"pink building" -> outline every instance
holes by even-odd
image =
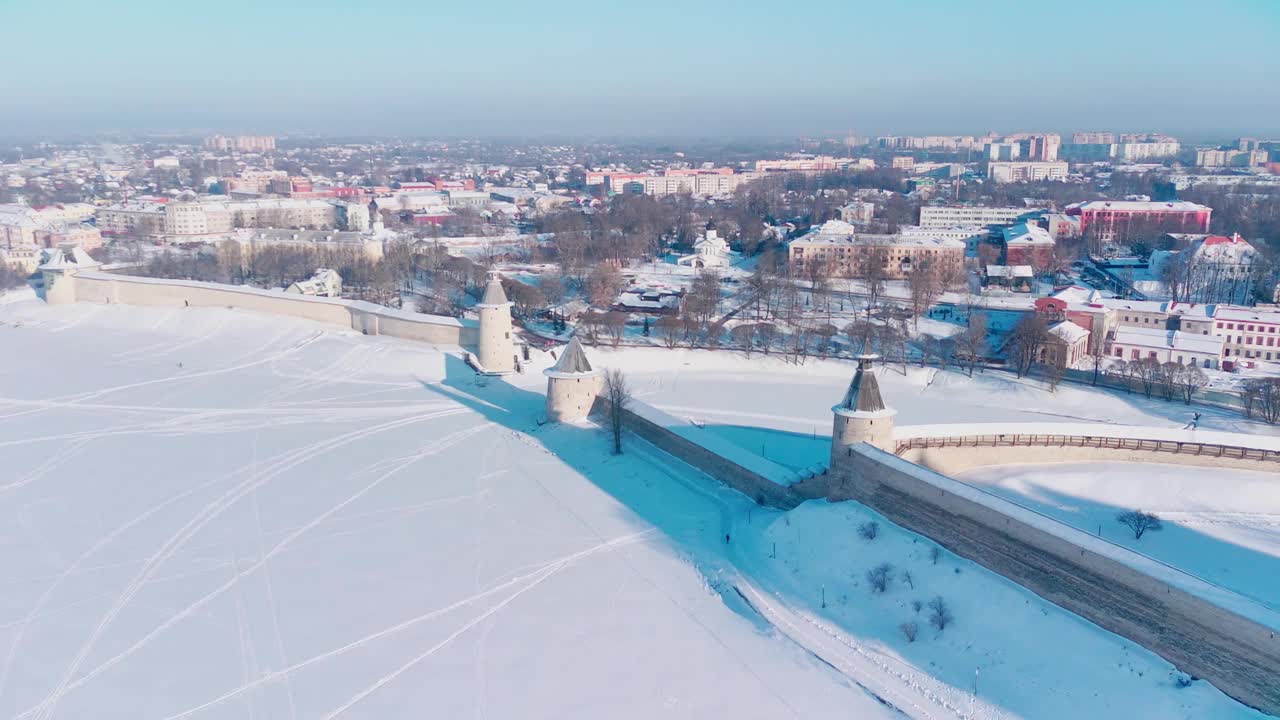
[[[1096,200],[1072,205],[1066,208],[1066,214],[1080,217],[1080,231],[1087,234],[1091,228],[1101,238],[1109,239],[1125,235],[1131,227],[1150,224],[1168,232],[1195,233],[1208,233],[1212,209],[1206,206],[1184,201],[1159,202],[1145,201],[1118,201]]]

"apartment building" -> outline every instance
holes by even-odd
[[[881,148],[895,150],[909,150],[913,149],[934,150],[965,150],[980,147],[980,140],[972,136],[882,136],[877,138],[876,143]]]
[[[1094,131],[1073,132],[1071,143],[1076,144],[1112,144],[1116,142],[1115,134],[1110,132]]]
[[[888,279],[904,279],[913,267],[926,263],[941,263],[956,271],[964,265],[965,243],[958,240],[919,236],[869,234],[859,233],[855,227],[843,221],[833,220],[814,228],[803,236],[792,241],[789,247],[789,258],[795,272],[802,274],[820,266],[828,268],[834,276],[857,277],[865,274],[867,267],[873,256],[879,257]]]
[[[838,158],[830,156],[817,156],[813,157],[792,158],[775,160],[757,160],[753,168],[757,173],[774,172],[818,172],[839,170],[847,168],[858,169],[875,169],[875,161],[868,158]]]
[[[987,177],[996,183],[1019,182],[1060,181],[1067,179],[1068,169],[1068,163],[1061,161],[1046,162],[1042,161],[1017,161],[999,162],[993,161],[987,163]]]
[[[1208,149],[1197,149],[1196,165],[1200,167],[1260,167],[1266,164],[1269,158],[1269,154],[1266,150]]]
[[[362,255],[373,261],[383,258],[384,238],[376,234],[342,231],[316,230],[266,229],[237,229],[224,241],[239,244],[242,257],[247,258],[265,247],[282,247],[327,252],[348,253]]]
[[[1137,162],[1145,160],[1160,159],[1176,156],[1180,150],[1180,143],[1172,139],[1153,142],[1127,142],[1122,140],[1117,147],[1117,157],[1124,162]]]
[[[1024,207],[983,207],[951,205],[947,206],[926,205],[920,208],[920,227],[927,229],[939,229],[965,226],[1010,225],[1040,211]]]
[[[148,237],[164,233],[165,217],[165,203],[145,200],[134,200],[107,206],[99,209],[97,213],[97,224],[100,231],[108,235],[124,235],[136,237]]]
[[[203,143],[204,148],[216,151],[262,152],[276,149],[276,140],[274,136],[261,136],[243,135],[230,137],[219,135],[204,138]]]
[[[35,207],[12,204],[0,204],[0,247],[12,247],[26,245],[36,245],[53,248],[51,237],[72,234],[93,234],[97,232],[90,226],[83,226],[82,222],[94,216],[94,206],[83,203],[70,203]],[[95,246],[102,243],[99,235]],[[95,241],[90,237],[90,244]]]
[[[760,174],[755,172],[739,173],[726,173],[713,171],[690,174],[669,171],[661,176],[646,176],[638,183],[643,189],[643,193],[657,196],[684,193],[700,196],[712,196],[732,194],[740,185],[759,178]]]

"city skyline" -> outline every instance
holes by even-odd
[[[1239,135],[1280,134],[1280,98],[1264,91],[1280,60],[1263,42],[1210,47],[1202,38],[1206,24],[1262,30],[1280,27],[1280,6],[1255,0],[1222,3],[1210,19],[1190,3],[1140,3],[1121,8],[1097,2],[1076,3],[1070,13],[1000,1],[960,7],[936,2],[916,3],[909,9],[813,1],[785,9],[762,3],[701,3],[691,8],[662,0],[644,6],[608,7],[576,2],[529,8],[499,1],[482,15],[462,6],[427,7],[409,4],[363,9],[331,2],[254,4],[233,0],[210,11],[143,2],[103,5],[82,2],[0,4],[0,17],[9,27],[57,27],[57,33],[16,33],[0,49],[0,63],[20,70],[0,79],[0,94],[8,99],[7,136],[108,132],[214,131],[369,136],[680,138],[760,138],[802,135],[981,134],[991,130],[1157,130],[1207,140]]]

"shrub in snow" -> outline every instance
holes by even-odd
[[[1173,676],[1173,683],[1176,688],[1183,689],[1191,686],[1196,678],[1186,673],[1174,671]]]
[[[910,571],[903,571],[901,578],[903,582],[908,585],[910,589],[914,590],[914,586],[913,577]]]
[[[937,596],[927,604],[930,610],[929,621],[938,631],[942,631],[954,621],[954,617],[951,612],[945,601],[941,596]]]
[[[923,607],[922,601],[918,600],[912,600],[911,606],[914,612],[918,614]]]
[[[1162,529],[1162,523],[1158,516],[1138,510],[1120,512],[1116,518],[1118,522],[1128,527],[1134,534],[1135,539],[1140,539],[1147,531],[1158,531]]]
[[[882,563],[867,572],[866,576],[873,593],[882,593],[886,591],[891,579],[892,566],[888,563]]]
[[[875,520],[860,524],[857,531],[860,537],[869,541],[876,539],[878,535],[879,524]]]
[[[899,628],[909,643],[914,642],[917,638],[919,627],[917,623],[913,621],[909,621],[901,624]]]

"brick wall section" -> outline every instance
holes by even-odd
[[[1017,517],[1019,513],[994,509],[1004,502],[995,497],[979,502],[947,486],[960,483],[863,444],[848,448],[830,475],[829,497],[833,500],[854,499],[875,509],[896,524],[932,538],[950,550],[1008,578],[1057,605],[1153,651],[1186,672],[1205,679],[1238,701],[1272,714],[1280,714],[1280,639],[1273,628],[1210,602],[1159,578],[1088,548],[1092,537],[1082,533],[1079,543],[1065,539],[1057,527],[1053,533]]]

